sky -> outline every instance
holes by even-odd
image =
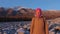
[[[36,9],[37,8],[41,8],[43,10],[60,10],[60,0],[0,0],[0,7],[11,7],[20,6],[30,8]]]

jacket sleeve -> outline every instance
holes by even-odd
[[[49,26],[45,18],[43,18],[44,22],[45,32],[45,34],[49,34],[49,31],[48,26]]]
[[[46,32],[45,30],[46,34],[49,34],[48,25],[47,21],[46,23],[45,21],[45,28]]]
[[[34,21],[35,21],[33,17],[32,20],[30,28],[30,34],[34,33],[33,32],[34,26]]]

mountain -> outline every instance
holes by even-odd
[[[20,18],[21,17],[26,18],[30,18],[34,17],[35,13],[35,9],[23,7],[22,6],[18,6],[16,7],[12,7],[16,12],[17,10],[17,14],[18,16],[17,17],[15,16],[12,18],[16,18],[14,17],[18,18],[19,17]],[[48,19],[52,19],[60,17],[60,10],[42,10],[42,14],[44,17],[44,18]],[[20,13],[21,16],[19,16]],[[11,8],[10,7],[10,9],[11,9]],[[7,9],[6,8],[6,10],[7,10]],[[18,11],[19,11],[19,12],[18,13]],[[10,16],[9,15],[9,17],[10,17]]]

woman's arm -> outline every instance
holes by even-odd
[[[49,26],[47,22],[45,22],[45,28],[46,32],[45,30],[46,34],[49,34],[49,31],[48,26]]]
[[[30,28],[30,34],[33,34],[34,24],[35,21],[33,17],[32,20]]]
[[[49,26],[44,16],[43,17],[44,24],[45,34],[49,34],[49,31],[48,26]]]

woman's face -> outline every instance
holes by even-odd
[[[41,15],[41,9],[36,9],[35,17],[40,17]]]

